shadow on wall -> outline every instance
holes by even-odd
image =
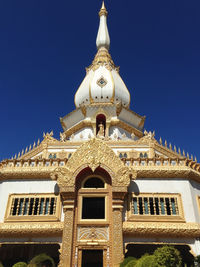
[[[11,267],[16,263],[21,261],[27,263],[37,255],[44,253],[52,257],[56,265],[57,266],[59,262],[59,253],[58,251],[60,248],[59,244],[7,244],[3,244],[0,248],[0,262],[2,262],[4,267]]]

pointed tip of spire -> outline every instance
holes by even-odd
[[[104,1],[102,1],[102,6],[99,12],[99,16],[105,15],[106,17],[108,13],[106,9]]]

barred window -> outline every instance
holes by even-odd
[[[138,215],[136,214],[143,215],[179,215],[177,200],[177,198],[173,197],[133,197],[133,214]]]
[[[36,195],[38,194],[30,195],[32,194],[29,194],[25,195],[10,195],[8,203],[7,214],[6,219],[8,220],[12,220],[17,218],[21,220],[28,220],[32,219],[41,220],[39,219],[45,220],[48,215],[48,219],[50,218],[54,219],[58,219],[58,215],[60,208],[60,204],[59,197],[52,194],[42,194]]]
[[[168,217],[176,219],[183,219],[183,214],[182,210],[181,199],[179,194],[158,194],[154,193],[156,194],[140,194],[140,196],[137,196],[133,195],[130,200],[130,208],[129,217],[132,217],[132,219],[136,219],[137,221],[137,217],[141,219],[145,217],[148,221],[149,219],[154,217],[159,218],[165,219],[164,218]]]

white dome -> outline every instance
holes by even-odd
[[[128,90],[118,72],[118,68],[116,68],[111,58],[111,57],[106,48],[100,48],[91,66],[88,68],[86,76],[77,91],[75,95],[75,102],[76,108],[83,104],[102,103],[112,103],[121,102],[123,106],[128,107],[130,103],[130,95]]]

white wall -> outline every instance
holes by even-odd
[[[56,181],[48,180],[33,180],[35,181],[29,180],[12,180],[8,181],[3,181],[0,185],[0,222],[3,222],[7,205],[8,198],[9,194],[16,193],[20,193],[22,194],[27,193],[54,193],[54,187],[56,183]]]
[[[196,211],[196,206],[194,206],[193,195],[192,197],[191,186],[190,181],[183,179],[175,179],[177,178],[169,179],[160,179],[162,178],[154,179],[149,179],[143,178],[145,179],[137,179],[133,182],[131,182],[130,189],[131,192],[150,193],[180,193],[181,195],[182,203],[183,205],[184,215],[186,222],[198,222],[199,219],[198,219]]]

